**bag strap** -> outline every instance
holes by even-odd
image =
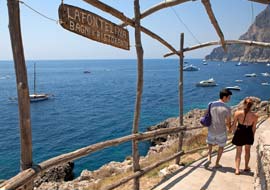
[[[210,113],[211,106],[212,102],[211,102],[208,107],[208,113]]]

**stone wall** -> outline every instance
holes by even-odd
[[[258,133],[260,133],[258,140],[258,144],[256,148],[257,154],[257,167],[255,175],[255,185],[254,189],[257,190],[270,190],[270,137],[270,117],[265,123],[262,130]]]

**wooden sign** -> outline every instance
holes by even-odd
[[[110,45],[127,50],[131,49],[130,48],[129,43],[129,34],[128,30],[113,23],[95,14],[80,8],[65,4],[61,4],[58,11],[59,15],[60,23],[62,27],[70,31],[83,36],[90,39],[106,44]]]

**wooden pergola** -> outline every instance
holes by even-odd
[[[1,184],[0,185],[1,190],[8,189],[33,189],[33,179],[41,172],[62,163],[75,160],[81,157],[88,155],[93,152],[108,147],[132,140],[133,171],[134,173],[132,176],[120,181],[116,185],[112,185],[105,189],[112,189],[132,179],[134,180],[133,190],[139,190],[140,181],[140,177],[145,173],[165,162],[169,160],[176,159],[176,163],[180,164],[180,156],[184,154],[182,150],[183,132],[188,129],[183,125],[183,64],[184,52],[206,47],[213,45],[221,45],[225,51],[228,44],[241,44],[266,48],[270,48],[270,43],[250,41],[240,40],[225,40],[223,33],[218,23],[211,6],[210,0],[201,0],[212,24],[220,40],[213,42],[208,42],[190,47],[184,47],[184,34],[182,33],[180,37],[180,49],[178,50],[162,38],[142,25],[140,20],[162,9],[178,5],[190,1],[197,1],[195,0],[172,0],[162,1],[158,4],[150,8],[143,12],[140,12],[140,5],[139,0],[134,0],[134,18],[129,18],[116,9],[98,0],[82,0],[93,6],[116,17],[122,21],[119,25],[123,27],[128,25],[135,28],[135,43],[137,55],[137,90],[133,123],[132,134],[124,137],[91,145],[69,153],[61,155],[43,162],[38,165],[33,164],[32,155],[32,138],[29,91],[28,84],[23,45],[22,41],[20,21],[20,9],[18,0],[7,0],[8,4],[9,20],[9,28],[15,66],[17,89],[21,139],[21,173]],[[179,127],[168,129],[164,129],[153,132],[139,133],[139,123],[141,107],[141,103],[143,88],[143,49],[141,41],[141,32],[158,41],[171,51],[163,56],[177,55],[179,58],[179,63],[180,67],[179,72]],[[169,158],[144,169],[140,168],[139,160],[138,141],[145,140],[155,136],[171,133],[179,133],[179,143],[177,153]],[[265,4],[269,4],[270,0],[249,0]]]

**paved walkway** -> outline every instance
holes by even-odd
[[[242,171],[239,176],[234,174],[234,164],[235,154],[236,150],[234,145],[230,145],[226,147],[222,156],[220,163],[223,167],[217,169],[213,167],[216,159],[216,154],[212,160],[212,164],[208,167],[203,166],[206,162],[206,158],[197,161],[188,167],[180,169],[174,176],[166,180],[163,180],[163,182],[151,190],[232,190],[254,190],[254,172],[256,169],[256,143],[253,144],[251,151],[251,157],[250,162],[251,172],[246,172]],[[269,122],[269,120],[261,124],[255,135],[255,143],[257,140],[257,135]],[[243,148],[241,164],[240,168],[243,169],[244,167],[244,148]]]

